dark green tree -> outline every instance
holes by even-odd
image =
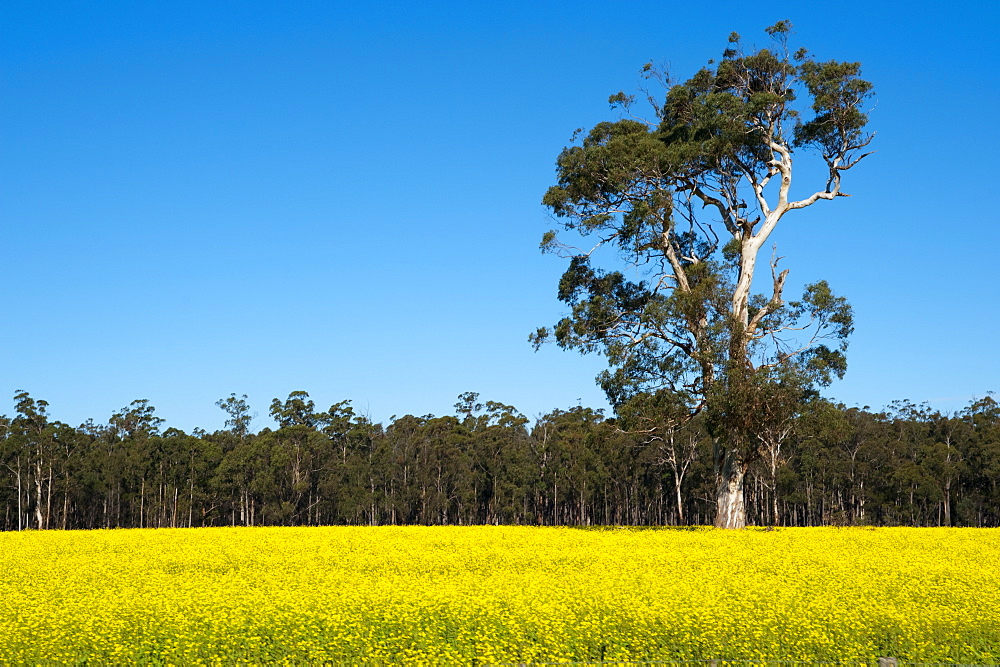
[[[458,414],[463,416],[462,425],[471,433],[470,452],[474,461],[472,481],[480,512],[477,521],[485,523],[518,523],[525,513],[523,502],[528,482],[524,465],[529,455],[527,419],[513,406],[493,401],[478,403],[478,393],[466,392],[459,396],[455,407]]]
[[[680,394],[668,391],[659,391],[652,393],[639,393],[617,407],[619,427],[632,434],[641,437],[644,442],[655,449],[654,462],[668,468],[672,479],[676,518],[676,523],[686,523],[683,490],[684,481],[699,455],[702,443],[706,435],[703,415],[693,415],[688,404]]]
[[[570,523],[582,525],[608,522],[607,517],[595,507],[595,499],[606,494],[607,473],[597,440],[608,433],[602,412],[578,406],[565,411],[557,409],[538,419],[531,433],[532,472],[535,501],[539,511],[538,522],[551,524]]]
[[[965,456],[968,473],[959,512],[964,515],[965,524],[979,526],[1000,524],[1000,404],[990,394],[983,398],[971,402],[961,413],[961,417],[971,430]]]
[[[251,495],[250,487],[258,464],[253,453],[255,436],[250,431],[250,425],[256,415],[252,413],[245,394],[239,397],[233,392],[228,398],[217,400],[216,405],[229,416],[225,423],[225,430],[219,431],[212,435],[212,439],[220,449],[221,461],[212,479],[214,485],[220,489],[227,489],[231,496],[228,502],[230,524],[235,525],[239,515],[239,522],[244,525],[250,524],[252,515],[251,509],[254,505]]]
[[[307,392],[299,390],[291,392],[286,400],[282,402],[277,398],[273,399],[269,411],[270,415],[281,427],[296,426],[304,426],[311,429],[316,427],[320,420],[318,415],[315,411],[315,403],[310,399]]]
[[[250,425],[254,418],[247,400],[246,393],[239,398],[233,392],[228,398],[217,400],[216,405],[226,412],[229,417],[225,423],[225,428],[238,438],[245,438],[249,432]]]
[[[14,457],[8,456],[7,468],[15,475],[17,483],[19,529],[21,526],[21,513],[29,507],[33,509],[35,527],[40,530],[48,527],[53,485],[53,461],[56,449],[53,437],[55,424],[50,423],[47,410],[48,404],[45,400],[33,399],[27,391],[18,391],[14,397],[17,414],[10,423],[11,437],[8,442],[13,445]],[[15,464],[11,467],[10,458]]]
[[[619,92],[609,100],[629,117],[596,125],[579,144],[564,149],[557,159],[558,182],[542,200],[567,231],[585,238],[587,250],[578,250],[551,231],[543,237],[542,249],[570,258],[557,295],[572,311],[551,329],[540,329],[531,337],[536,346],[552,337],[564,348],[605,354],[610,367],[598,379],[616,409],[640,393],[670,392],[682,398],[691,414],[707,410],[715,445],[717,526],[736,529],[746,524],[742,482],[750,464],[761,456],[760,409],[792,376],[797,386],[824,384],[845,371],[846,339],[852,329],[852,309],[822,281],[806,286],[801,300],[785,301],[786,270],[779,270],[776,252],[770,259],[771,286],[763,295],[752,291],[759,255],[781,219],[790,212],[842,196],[841,177],[867,155],[863,151],[870,141],[862,106],[871,93],[871,84],[861,79],[859,63],[818,61],[805,51],[788,52],[789,22],[783,21],[767,29],[774,47],[747,52],[734,32],[720,62],[709,64],[684,83],[674,83],[650,64],[642,68],[645,76],[666,85],[664,101],[648,96],[654,116],[648,121],[636,116],[634,98]],[[825,172],[822,185],[799,199],[792,195],[793,160],[801,153],[815,153]]]
[[[118,437],[125,438],[151,437],[159,434],[159,429],[165,420],[155,415],[155,409],[148,399],[139,399],[134,401],[128,406],[112,414],[109,423]]]
[[[326,414],[315,412],[315,405],[306,391],[293,391],[283,403],[276,398],[272,400],[270,411],[272,417],[280,426],[280,430],[260,436],[271,448],[270,458],[274,482],[279,494],[280,502],[273,510],[273,517],[276,523],[296,522],[303,523],[302,512],[311,510],[311,494],[315,486],[315,474],[318,468],[317,459],[330,442],[317,430],[325,422]]]

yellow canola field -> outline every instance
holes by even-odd
[[[657,530],[500,527],[333,527],[325,528],[250,528],[0,533],[0,663],[255,663],[276,661],[362,663],[496,663],[592,661],[783,660],[865,662],[892,655],[902,661],[1000,663],[1000,530],[954,529],[781,529],[774,531]]]

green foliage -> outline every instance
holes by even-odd
[[[234,392],[228,398],[217,401],[216,405],[225,411],[229,417],[225,423],[225,427],[231,431],[235,436],[240,438],[244,437],[248,434],[250,425],[253,419],[247,399],[247,395],[243,395],[239,399]]]
[[[309,397],[308,393],[303,391],[292,391],[283,403],[276,398],[272,400],[269,412],[273,419],[282,427],[299,425],[311,428],[316,426],[318,422],[318,417],[315,412],[315,404]]]
[[[149,437],[158,435],[160,426],[164,423],[163,419],[155,416],[155,409],[146,398],[134,401],[128,406],[113,414],[109,423],[114,432],[121,438]]]
[[[776,46],[746,53],[734,32],[720,62],[701,69],[685,82],[669,86],[652,125],[632,117],[598,123],[576,145],[565,148],[557,159],[558,182],[543,196],[543,203],[574,235],[599,237],[595,250],[574,253],[551,231],[543,236],[542,248],[569,256],[569,266],[559,282],[558,298],[573,310],[551,329],[539,329],[530,339],[536,346],[552,338],[563,348],[605,354],[611,368],[598,379],[616,408],[643,393],[674,392],[688,400],[689,410],[698,411],[727,391],[733,392],[723,403],[733,406],[737,396],[750,402],[756,389],[801,373],[795,384],[826,383],[844,373],[846,340],[853,327],[850,305],[823,281],[806,286],[802,300],[787,303],[782,299],[786,273],[774,272],[774,295],[750,295],[738,287],[752,279],[756,254],[780,217],[792,207],[783,184],[775,194],[772,182],[790,182],[792,147],[818,147],[832,174],[819,199],[839,195],[839,174],[858,160],[851,155],[867,141],[863,131],[867,118],[859,107],[872,91],[856,63],[819,63],[802,50],[789,58],[787,44],[792,24],[782,20],[766,30]],[[596,269],[594,259],[604,249],[614,252],[630,271]],[[609,100],[630,113],[635,99],[620,91]],[[642,69],[645,76],[659,76],[649,64]],[[790,342],[794,331],[808,332]],[[838,342],[835,350],[825,343],[826,339]]]

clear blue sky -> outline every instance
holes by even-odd
[[[49,401],[53,417],[75,425],[90,417],[101,422],[134,399],[147,397],[170,426],[216,430],[225,418],[214,402],[232,393],[248,394],[262,428],[270,399],[306,389],[322,409],[344,398],[379,422],[395,414],[450,414],[457,394],[470,390],[517,407],[529,417],[577,404],[606,406],[593,380],[602,360],[552,348],[534,354],[525,337],[562,314],[554,293],[563,262],[536,249],[542,233],[553,226],[539,200],[554,178],[554,159],[576,128],[614,117],[606,102],[609,93],[634,89],[643,62],[665,62],[681,78],[720,53],[731,30],[763,44],[762,28],[786,17],[796,25],[795,41],[824,59],[860,60],[879,97],[871,117],[878,153],[850,173],[844,188],[854,196],[784,220],[775,235],[793,288],[824,277],[856,307],[848,377],[827,392],[846,403],[878,407],[902,397],[950,411],[1000,386],[998,259],[1000,220],[995,202],[1000,80],[995,64],[999,11],[983,3],[843,2],[829,3],[519,2],[287,2],[6,2],[0,5],[0,295],[0,414],[14,412],[9,398],[17,388]]]

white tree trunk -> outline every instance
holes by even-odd
[[[675,494],[678,517],[678,525],[684,525],[683,501],[682,494],[682,479],[675,474]]]
[[[716,445],[715,463],[716,467],[716,489],[717,511],[714,527],[724,529],[743,529],[746,525],[746,514],[743,488],[745,469],[737,454],[728,448]]]
[[[42,464],[40,458],[35,464],[35,474],[34,479],[36,494],[35,508],[36,524],[36,528],[41,531],[44,527],[43,502],[43,489]]]

